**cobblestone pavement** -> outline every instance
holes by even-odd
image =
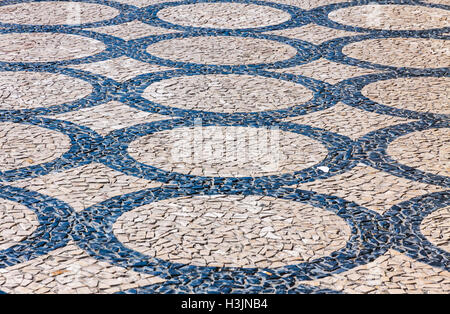
[[[351,2],[339,0],[182,0],[88,0],[62,1],[1,0],[0,13],[0,292],[11,293],[450,293],[450,63],[450,0],[362,0]]]

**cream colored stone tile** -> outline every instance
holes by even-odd
[[[289,45],[270,40],[245,37],[219,36],[197,36],[199,37],[178,38],[161,41],[147,47],[147,52],[159,58],[175,61],[205,64],[222,65],[233,65],[248,64],[271,63],[286,60],[295,56],[297,52],[296,49]]]
[[[312,260],[343,247],[350,236],[350,229],[344,220],[328,211],[291,201],[259,196],[191,196],[152,203],[126,213],[113,225],[115,235],[128,246],[144,253],[169,261],[203,266],[278,267]],[[242,127],[204,127],[199,125],[142,136],[130,144],[129,154],[139,161],[165,170],[194,175],[233,177],[271,175],[294,172],[315,165],[326,157],[328,151],[321,143],[297,133]],[[308,101],[312,92],[292,82],[241,75],[203,75],[168,79],[149,86],[143,96],[158,103],[179,108],[232,113],[284,108]],[[98,261],[70,242],[68,246],[27,262],[0,270],[0,290],[10,293],[111,293],[162,282],[161,278],[145,275]],[[450,273],[415,261],[391,249],[373,262],[343,273],[303,284],[355,293],[444,293],[450,290]],[[16,181],[10,184],[60,199],[79,211],[115,196],[161,186],[161,183],[129,176],[98,163],[87,165],[35,178]],[[205,64],[231,65],[275,62],[289,59],[297,53],[293,47],[274,41],[245,37],[203,37],[166,39],[147,48],[148,52],[164,59]],[[445,190],[441,187],[407,180],[361,164],[345,173],[321,180],[291,186],[340,197],[382,214],[394,205],[418,196]],[[50,73],[1,72],[0,77],[0,109],[27,109],[56,105],[86,97],[93,89],[84,81]],[[0,62],[33,62],[58,61],[94,55],[106,49],[102,42],[78,35],[45,33],[0,34]],[[347,45],[342,51],[350,57],[387,65],[426,68],[450,66],[450,52],[446,41],[428,38],[380,38]],[[184,25],[225,28],[257,27],[281,23],[289,18],[286,13],[270,7],[238,3],[202,3],[168,8],[158,13],[162,19]],[[39,127],[0,122],[0,171],[38,164],[56,159],[70,148],[70,139],[62,133]],[[437,113],[448,113],[447,78],[402,78],[369,84],[361,92],[371,99],[391,107]],[[426,29],[448,25],[448,11],[426,7],[370,4],[331,12],[330,17],[339,22],[357,26],[393,29]],[[0,7],[0,22],[25,23],[48,25],[85,23],[109,19],[119,14],[116,9],[99,4],[60,1],[24,3]],[[388,152],[400,162],[436,174],[449,175],[450,141],[447,130],[433,129],[400,137],[389,145]],[[371,113],[339,103],[330,109],[282,120],[314,126],[356,139],[373,130],[414,120]],[[113,101],[102,105],[50,117],[86,126],[102,135],[140,123],[164,120],[170,117],[141,111]],[[31,234],[38,225],[36,214],[20,204],[0,199],[0,250],[10,247]],[[67,67],[99,74],[122,83],[138,75],[175,69],[144,63],[125,56],[110,60]],[[320,59],[303,65],[273,71],[307,76],[332,84],[357,76],[381,72]],[[419,229],[429,241],[449,252],[450,224],[449,206],[434,212],[424,219]],[[118,25],[86,29],[128,40],[176,32],[134,20]],[[332,39],[360,34],[310,24],[301,27],[269,33],[319,44]],[[273,0],[307,9],[349,0]],[[176,0],[117,0],[139,7]],[[424,0],[431,3],[447,3],[443,0]]]
[[[304,9],[308,9],[328,4],[342,2],[347,2],[347,0],[275,0],[270,2],[291,5],[300,7]],[[117,2],[123,3],[140,7],[145,7],[149,5],[168,2],[176,2],[180,0],[117,0]],[[441,0],[435,0],[438,1],[443,1]]]
[[[101,42],[91,38],[76,35],[59,33],[8,33],[0,35],[0,61],[9,62],[40,62],[61,61],[71,59],[76,59],[91,56],[106,50],[106,46]]]
[[[382,73],[382,71],[367,69],[355,66],[351,66],[338,63],[321,58],[306,64],[297,66],[274,70],[273,71],[281,73],[285,73],[289,74],[300,75],[312,78],[323,81],[330,84],[335,84],[343,80],[359,76],[370,74]]]
[[[450,114],[450,78],[446,77],[412,77],[410,78],[400,78],[374,82],[364,87],[361,91],[363,95],[378,103],[401,109],[405,109],[423,112],[429,112],[441,114]]]
[[[23,71],[11,72],[0,72],[0,110],[8,110],[31,109],[41,107],[48,107],[78,100],[89,95],[92,91],[92,86],[86,81],[64,75],[44,72],[29,72]]]
[[[422,0],[421,2],[433,4],[440,4],[449,5],[449,1],[447,0]]]
[[[291,187],[326,194],[334,195],[356,203],[362,206],[382,214],[393,206],[399,203],[421,195],[445,190],[444,188],[432,185],[416,182],[406,179],[397,177],[363,164],[359,164],[354,168],[344,173],[322,180],[299,184]]]
[[[179,31],[169,29],[152,26],[141,22],[137,20],[121,24],[87,29],[97,32],[102,33],[121,38],[125,40],[131,40],[154,35],[160,35],[177,32]]]
[[[280,24],[292,18],[288,13],[272,7],[259,5],[248,3],[197,3],[192,4],[165,8],[157,13],[158,17],[163,20],[175,24],[186,26],[211,28],[232,29],[261,27]]]
[[[301,40],[310,42],[314,44],[318,45],[326,41],[342,37],[360,35],[364,33],[362,33],[345,31],[336,29],[329,28],[315,24],[309,24],[304,26],[282,30],[266,32],[266,34],[271,34]]]
[[[311,126],[320,128],[347,136],[355,140],[364,135],[372,131],[394,125],[414,121],[409,119],[378,114],[355,108],[339,102],[334,106],[330,108],[305,115],[283,119],[284,122],[292,122],[300,124],[306,124]]]
[[[116,1],[125,4],[131,5],[139,7],[144,7],[155,4],[169,2],[175,2],[180,0],[118,0]]]
[[[176,77],[153,83],[145,90],[142,96],[147,99],[159,104],[171,107],[194,110],[200,110],[229,113],[242,112],[250,112],[281,109],[304,103],[313,98],[313,92],[302,85],[293,82],[258,76],[226,74],[228,75],[219,75],[199,75]]]
[[[290,5],[299,7],[303,9],[308,10],[318,7],[331,4],[337,3],[348,2],[348,0],[275,0],[271,2]]]
[[[443,9],[420,6],[408,5],[388,5],[370,4],[368,5],[358,6],[339,9],[334,11],[329,14],[330,19],[341,24],[359,27],[375,29],[398,30],[422,30],[445,27],[450,24],[450,12]]]
[[[75,211],[80,211],[95,204],[116,196],[150,188],[158,187],[162,185],[160,182],[150,181],[127,175],[111,169],[101,164],[95,163],[57,173],[52,173],[36,178],[19,180],[11,183],[10,185],[29,189],[61,200],[73,207]]]
[[[91,3],[82,3],[65,1],[57,2],[39,2],[21,3],[12,5],[8,5],[0,7],[0,23],[44,25],[62,25],[60,24],[70,25],[86,23],[91,23],[111,19],[118,15],[120,11],[109,6]]]
[[[365,265],[357,267],[344,273],[337,274],[318,280],[300,282],[303,284],[336,290],[352,294],[364,294],[368,293],[373,294],[407,293],[412,294],[437,294],[444,293],[450,289],[450,273],[446,271],[416,261],[404,255],[393,250],[389,250],[388,252],[374,261]]]
[[[17,244],[34,232],[39,225],[37,217],[33,211],[25,206],[19,203],[4,199],[0,199],[0,251],[8,248]]]
[[[398,138],[388,145],[387,152],[391,157],[401,163],[418,169],[424,171],[433,173],[439,175],[450,176],[450,132],[448,128],[442,128],[438,129],[429,129],[429,130],[413,132]]]
[[[275,128],[271,129],[244,127],[225,127],[213,126],[203,127],[198,125],[194,127],[178,128],[141,137],[129,145],[128,150],[130,156],[142,163],[166,170],[195,175],[231,177],[274,175],[285,173],[290,173],[313,166],[325,158],[327,154],[327,150],[323,144],[308,137],[296,133],[281,131]]]
[[[424,219],[421,224],[420,229],[423,235],[432,243],[438,247],[450,253],[450,206],[446,206],[433,212]]]
[[[349,44],[342,48],[342,52],[348,56],[362,61],[366,61],[383,65],[398,67],[427,68],[450,67],[450,49],[447,41],[442,39],[424,38],[379,38],[377,39],[370,39]]]
[[[62,120],[71,122],[88,127],[101,135],[105,135],[113,131],[142,123],[145,123],[162,120],[171,119],[171,117],[147,112],[132,108],[122,103],[114,101],[104,104],[71,112],[50,116],[47,118]]]
[[[0,123],[0,171],[12,170],[17,168],[30,166],[48,162],[60,157],[71,148],[71,142],[69,137],[59,132],[36,126],[31,125],[6,122]]]
[[[164,71],[169,70],[175,69],[154,64],[145,63],[126,57],[118,57],[120,58],[111,59],[92,63],[76,65],[71,65],[70,68],[82,70],[105,76],[109,78],[113,79],[119,82],[123,82],[139,75],[156,72]]]
[[[175,262],[185,262],[191,264],[205,266],[260,267],[271,267],[275,264],[294,264],[326,255],[345,246],[351,232],[345,221],[329,211],[293,201],[257,196],[222,196],[194,196],[161,201],[140,207],[121,216],[113,226],[114,233],[123,244],[147,255],[154,256]]]
[[[147,285],[159,283],[164,281],[162,278],[150,275],[143,274],[119,267],[110,265],[109,263],[98,261],[85,253],[71,241],[66,247],[55,250],[45,255],[21,264],[6,268],[0,269],[0,289],[5,292],[14,294],[43,293],[48,294],[111,293],[118,292],[122,290],[121,286],[127,285],[127,287],[136,288]]]

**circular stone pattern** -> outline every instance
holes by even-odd
[[[450,12],[446,10],[421,6],[405,5],[381,5],[374,4],[370,5],[357,6],[342,8],[331,12],[328,16],[331,20],[346,25],[372,29],[395,30],[422,30],[445,27],[450,24]]]
[[[83,80],[59,74],[40,72],[0,72],[0,110],[10,110],[31,109],[41,107],[48,107],[78,100],[87,96],[92,92],[93,88],[89,83]]]
[[[144,136],[131,143],[128,148],[129,155],[139,162],[168,171],[200,176],[241,177],[253,176],[276,175],[283,173],[292,173],[313,166],[327,157],[327,148],[319,142],[300,134],[273,129],[245,127],[215,126],[196,127],[183,127]]]
[[[313,97],[313,93],[305,87],[299,84],[283,80],[258,76],[242,75],[197,75],[193,76],[176,77],[153,83],[145,90],[142,96],[147,99],[156,103],[171,107],[193,110],[200,110],[225,113],[248,112],[282,109],[303,103],[309,100]]]
[[[381,39],[370,39],[357,42],[346,45],[342,50],[344,54],[352,58],[388,66],[401,67],[426,68],[450,67],[450,53],[448,47],[448,43],[446,40],[426,38],[428,39],[416,38],[383,38]]]
[[[89,38],[70,34],[52,33],[9,33],[0,35],[0,61],[7,62],[41,62],[60,61],[90,56],[104,51],[106,47],[102,42]]]
[[[432,243],[436,246],[450,253],[450,206],[447,206],[436,211],[427,216],[423,221],[420,227],[421,233]]]
[[[157,16],[162,20],[175,24],[185,26],[211,28],[228,29],[251,28],[262,27],[280,24],[291,19],[291,15],[281,10],[270,7],[252,4],[234,3],[199,3],[195,4],[183,5],[166,8],[158,12]]]
[[[362,94],[372,100],[381,104],[397,108],[423,112],[428,112],[440,114],[450,114],[450,107],[448,104],[450,97],[450,78],[446,77],[415,77],[411,78],[402,78],[379,81],[369,84],[362,89]]]
[[[423,171],[439,175],[450,176],[450,167],[449,163],[450,157],[450,131],[446,128],[438,129],[431,129],[423,131],[410,133],[395,140],[388,146],[387,153],[395,160],[405,165],[416,168]]]
[[[165,200],[139,207],[121,216],[112,227],[117,238],[126,246],[147,255],[175,262],[200,266],[233,267],[277,267],[305,262],[327,255],[345,246],[351,234],[351,230],[343,219],[328,211],[298,202],[259,196],[198,196]]]
[[[0,6],[0,23],[40,25],[71,25],[89,23],[112,19],[121,12],[114,8],[108,6],[96,4],[79,2],[33,2],[29,3],[21,3],[12,5]]]
[[[230,65],[249,64],[272,63],[287,60],[295,56],[297,52],[295,48],[275,41],[263,39],[225,36],[197,36],[199,37],[177,38],[158,42],[147,47],[147,52],[157,57],[174,61],[190,63],[218,65]]]
[[[0,199],[0,251],[7,249],[17,244],[33,233],[39,225],[38,220],[34,212],[25,206],[18,203],[3,199]]]
[[[69,137],[61,133],[32,125],[20,124],[5,122],[0,124],[0,171],[10,170],[22,167],[26,167],[51,161],[61,156],[70,149],[71,142]]]

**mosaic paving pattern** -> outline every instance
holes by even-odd
[[[443,0],[319,0],[182,0],[77,0],[73,1],[5,0],[0,5],[0,293],[448,293],[450,289],[450,44],[450,2]]]

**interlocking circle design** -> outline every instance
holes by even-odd
[[[293,188],[299,184],[332,177],[347,172],[361,163],[398,177],[446,188],[450,187],[450,177],[405,164],[389,155],[389,145],[410,133],[450,127],[449,114],[443,111],[413,110],[414,106],[397,107],[374,100],[363,94],[365,86],[396,79],[447,79],[450,74],[450,63],[441,50],[420,60],[402,58],[400,62],[380,62],[377,55],[390,53],[382,46],[388,43],[415,43],[409,48],[448,45],[450,27],[430,27],[422,29],[396,27],[394,21],[390,28],[351,20],[347,23],[334,17],[338,10],[367,10],[367,6],[377,5],[379,10],[419,8],[448,13],[450,6],[411,0],[365,0],[325,5],[309,10],[290,5],[258,0],[190,0],[161,3],[140,7],[111,0],[75,0],[68,2],[79,7],[97,5],[110,13],[83,20],[50,23],[28,16],[25,22],[0,17],[0,72],[48,73],[81,80],[92,87],[92,91],[80,99],[32,108],[0,107],[0,123],[40,128],[57,133],[68,139],[68,150],[53,160],[0,171],[0,198],[26,206],[34,212],[39,223],[37,229],[22,241],[0,252],[0,268],[18,265],[66,245],[70,239],[96,260],[166,279],[163,283],[127,290],[122,293],[263,293],[335,293],[339,291],[310,288],[297,282],[322,278],[369,263],[389,250],[394,249],[431,266],[449,270],[449,253],[433,244],[420,231],[421,224],[428,215],[450,204],[450,193],[446,191],[419,196],[398,204],[381,214],[339,197]],[[113,234],[113,224],[124,214],[141,206],[182,197],[200,196],[263,196],[306,204],[330,212],[345,221],[351,233],[345,246],[325,256],[291,265],[271,268],[213,267],[179,263],[143,254],[126,246]],[[203,127],[232,127],[262,129],[274,128],[313,141],[316,148],[324,147],[324,159],[302,169],[268,175],[236,176],[203,176],[159,168],[150,162],[140,162],[131,155],[129,148],[133,142],[168,131],[194,127],[200,118]],[[145,98],[143,94],[151,85],[171,79],[194,78],[202,75],[246,76],[289,83],[312,92],[310,99],[267,110],[238,110],[231,112],[184,108],[175,103],[163,104]],[[68,204],[34,191],[10,186],[13,182],[61,172],[92,163],[99,163],[129,176],[161,182],[166,185],[114,197],[76,213]],[[282,119],[316,113],[332,108],[339,102],[369,112],[415,120],[369,132],[357,139],[308,125],[287,122]],[[85,125],[60,120],[55,115],[107,104],[115,100],[133,109],[167,117],[158,121],[139,123],[101,135]],[[250,20],[247,24],[221,27],[220,20],[202,27],[195,22],[168,18],[162,13],[188,6],[196,11],[209,5],[236,6],[247,5],[279,14],[280,18],[262,25]],[[309,64],[320,59],[344,65],[381,71],[343,80],[335,85],[303,75],[280,73],[285,69]],[[158,72],[142,74],[121,82],[86,70],[79,70],[76,66],[110,61],[119,57],[161,68]],[[354,33],[318,44],[270,33],[311,25]],[[110,29],[127,23],[136,23],[168,31],[125,40]],[[17,8],[31,10],[45,4],[64,7],[63,0],[5,0],[0,3],[0,9]],[[224,47],[236,40],[236,59],[230,57],[211,43],[210,54],[202,54],[203,43],[213,42]],[[175,42],[188,50],[168,51],[163,46]],[[193,53],[183,42],[194,42],[200,50]],[[272,45],[284,52],[277,55],[266,52]],[[375,49],[371,56],[357,54],[362,49]],[[42,56],[42,49],[52,51],[52,56]],[[71,48],[69,39],[80,42]],[[253,45],[262,49],[245,50]]]

